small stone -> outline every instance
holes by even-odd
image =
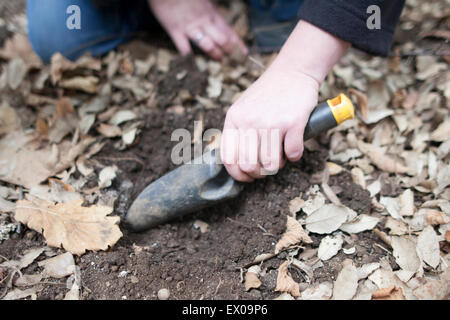
[[[130,277],[131,283],[135,284],[139,282],[139,280],[136,276],[132,276]]]
[[[168,300],[168,299],[170,295],[170,291],[168,289],[162,288],[164,289],[160,289],[157,294],[159,300]]]

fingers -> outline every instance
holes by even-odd
[[[264,130],[260,132],[260,160],[263,167],[267,172],[264,173],[268,174],[272,174],[277,172],[279,168],[283,167],[286,161],[283,155],[283,136],[280,129],[273,129],[271,130]]]
[[[223,57],[223,53],[219,46],[214,42],[207,32],[200,29],[195,29],[188,31],[188,37],[201,49],[214,59],[219,60]]]
[[[287,131],[284,141],[284,151],[288,160],[293,162],[298,160],[302,157],[303,151],[303,137],[304,129],[299,127],[293,127]]]
[[[245,129],[239,131],[239,167],[242,172],[253,178],[259,179],[264,177],[261,173],[261,168],[259,156],[259,136],[257,131],[253,129]]]
[[[225,124],[222,136],[221,145],[221,159],[227,170],[230,175],[236,180],[243,182],[252,182],[253,178],[245,173],[241,170],[238,164],[239,154],[239,136],[238,131],[236,128],[229,124],[229,121],[225,121]]]
[[[177,49],[180,53],[183,56],[191,53],[192,51],[189,41],[185,34],[180,32],[171,32],[169,34]]]
[[[233,29],[224,19],[223,17],[218,14],[214,16],[213,21],[216,29],[227,37],[228,41],[223,45],[221,45],[223,51],[227,53],[232,53],[236,46],[236,45],[240,48],[244,55],[248,55],[248,48],[239,36]]]

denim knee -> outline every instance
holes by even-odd
[[[73,60],[89,50],[93,55],[101,55],[111,50],[131,36],[134,31],[131,25],[125,21],[124,14],[119,7],[108,10],[100,10],[92,4],[91,0],[27,0],[28,33],[32,47],[44,62],[48,63],[54,53],[59,52],[68,58]],[[72,15],[79,14],[79,25],[72,23],[76,17]],[[67,9],[74,4],[79,10],[73,11]]]

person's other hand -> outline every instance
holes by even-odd
[[[288,65],[283,66],[274,62],[266,72],[250,87],[243,94],[231,107],[227,113],[221,143],[221,159],[230,175],[236,180],[244,182],[250,182],[258,178],[262,178],[270,172],[274,173],[284,166],[286,158],[291,161],[296,161],[300,159],[303,153],[303,133],[310,115],[318,101],[319,82],[315,79],[294,69]]]
[[[189,39],[193,42],[211,57],[215,59],[221,59],[224,55],[232,53],[237,45],[245,55],[249,52],[244,43],[234,31],[220,15],[209,0],[149,0],[149,4],[153,12],[159,21],[168,33],[178,50],[182,55],[186,55],[192,52]]]

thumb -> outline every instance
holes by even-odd
[[[298,161],[302,157],[304,148],[303,143],[303,135],[304,129],[300,127],[293,127],[287,131],[284,141],[284,151],[286,156],[289,161],[293,162]]]

